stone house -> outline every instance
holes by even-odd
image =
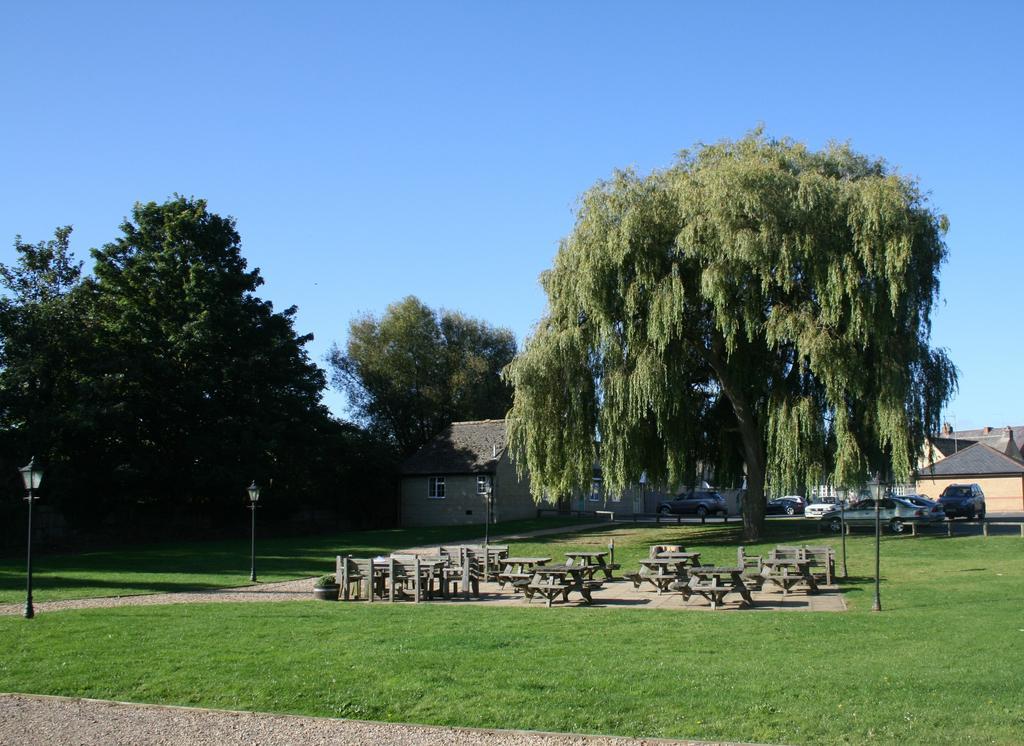
[[[623,494],[611,495],[604,490],[599,466],[595,468],[589,491],[581,491],[560,501],[548,501],[537,505],[531,496],[528,474],[519,479],[507,448],[505,419],[455,422],[401,464],[400,524],[405,527],[441,525],[482,524],[487,516],[486,492],[489,485],[492,489],[491,522],[514,520],[535,517],[539,508],[558,509],[564,512],[608,510],[625,513],[646,512],[644,497],[649,491],[640,485],[627,489]]]

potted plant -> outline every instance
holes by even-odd
[[[316,599],[323,600],[337,601],[339,597],[340,586],[336,581],[335,575],[331,574],[319,577],[314,586],[314,595]]]

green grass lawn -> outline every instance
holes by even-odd
[[[224,604],[106,609],[40,614],[35,620],[0,617],[0,690],[435,724],[785,743],[1020,743],[1024,725],[1024,540],[1010,537],[885,537],[882,547],[882,613],[872,613],[873,537],[862,533],[848,538],[850,579],[843,587],[850,612],[681,611],[598,608],[489,607],[476,605],[328,603]],[[735,562],[736,528],[729,526],[637,527],[613,525],[592,533],[537,539],[513,545],[516,552],[552,554],[616,543],[616,558],[628,567],[653,543],[681,543],[713,562]],[[837,543],[837,537],[817,535],[804,521],[772,525],[769,546],[782,542]]]
[[[114,550],[62,555],[35,555],[34,560],[34,599],[38,602],[91,597],[199,590],[249,585],[251,543],[246,539],[231,541],[181,542]],[[414,546],[476,538],[483,535],[482,525],[354,532],[322,536],[295,538],[257,539],[257,576],[262,583],[333,573],[335,556],[339,553],[368,556]],[[23,602],[25,595],[25,558],[19,556],[0,558],[0,604]],[[492,528],[495,533],[512,533],[579,523],[579,518],[547,518],[500,523]]]

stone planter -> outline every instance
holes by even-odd
[[[338,584],[324,586],[314,587],[314,597],[319,600],[332,601],[337,601],[339,597],[340,585]]]

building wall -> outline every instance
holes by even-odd
[[[507,448],[497,462],[494,480],[495,499],[494,504],[494,510],[495,520],[506,521],[536,517],[538,505],[534,501],[530,493],[530,484],[528,475],[524,475],[522,481],[517,477],[515,465],[511,462]]]
[[[442,498],[428,498],[429,476],[403,476],[401,490],[401,522],[404,527],[471,524],[478,523],[482,526],[485,520],[485,504],[483,496],[477,494],[477,475],[438,475],[445,477],[445,488],[446,496]]]
[[[987,512],[1019,511],[1024,510],[1024,476],[1017,475],[1013,476],[980,478],[968,476],[956,478],[922,478],[917,481],[917,492],[932,499],[937,500],[944,488],[951,484],[964,484],[977,483],[984,492]]]
[[[451,525],[483,524],[486,519],[486,506],[484,496],[477,493],[477,475],[460,475],[436,474],[445,477],[445,498],[428,498],[429,476],[408,476],[402,478],[401,493],[401,524],[405,527]],[[530,495],[528,479],[519,480],[506,452],[498,461],[493,479],[493,497],[492,522],[514,520],[535,517],[537,508]]]

